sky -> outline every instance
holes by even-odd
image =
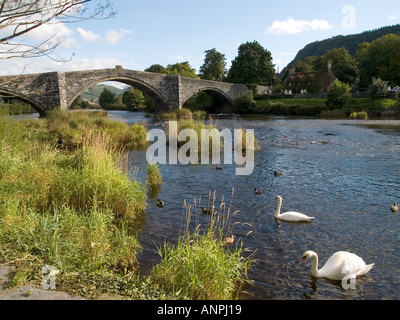
[[[27,37],[45,37],[57,28],[59,36],[63,36],[63,42],[57,49],[56,54],[70,61],[58,62],[46,57],[0,60],[0,75],[25,74],[58,71],[73,71],[110,68],[121,65],[126,69],[142,71],[154,64],[166,65],[187,61],[198,72],[204,61],[205,51],[213,48],[224,54],[229,68],[232,61],[237,55],[240,44],[250,41],[257,41],[266,49],[271,52],[275,66],[279,71],[292,61],[299,50],[309,43],[341,35],[353,34],[400,23],[400,1],[396,0],[357,0],[337,1],[249,0],[112,0],[113,8],[117,13],[113,18],[99,20],[90,20],[61,25],[44,26]],[[97,5],[102,0],[91,0],[90,5]]]

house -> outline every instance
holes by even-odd
[[[289,92],[289,90],[294,94],[299,94],[305,91],[308,93],[326,93],[333,82],[337,78],[332,71],[331,64],[332,63],[328,63],[328,67],[326,71],[322,70],[309,72],[295,72],[295,67],[292,67],[289,71],[289,76],[281,83]]]

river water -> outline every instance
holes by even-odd
[[[147,213],[144,219],[140,240],[144,250],[139,258],[143,275],[148,273],[159,260],[157,250],[164,241],[176,242],[183,229],[187,212],[183,203],[196,204],[191,210],[193,225],[207,226],[210,217],[201,214],[201,207],[208,207],[210,193],[214,195],[216,208],[224,200],[226,204],[225,216],[229,207],[231,215],[228,224],[239,243],[243,241],[243,246],[255,261],[248,274],[255,283],[241,294],[242,299],[400,299],[400,214],[392,213],[389,208],[394,202],[400,203],[400,120],[337,120],[256,117],[217,120],[212,123],[220,128],[233,128],[254,129],[261,148],[255,155],[255,166],[253,174],[248,176],[235,176],[236,164],[224,165],[224,170],[216,170],[215,165],[159,165],[163,180],[161,188],[149,196]],[[363,258],[367,264],[375,263],[374,267],[367,275],[356,279],[356,289],[348,290],[342,289],[341,282],[324,279],[313,279],[311,275],[311,261],[300,264],[303,252],[313,249],[320,257],[320,268],[335,251],[344,250],[352,252]],[[274,199],[279,194],[283,199],[283,211],[295,210],[316,218],[312,223],[297,223],[279,222],[273,217],[277,204]],[[147,164],[145,151],[132,151],[129,157],[131,175],[145,182]],[[159,127],[160,123],[153,122],[142,114],[122,111],[109,111],[110,118],[123,120],[130,124],[136,122],[147,122],[148,128]],[[157,197],[165,201],[165,207],[159,209],[156,205]],[[262,190],[263,195],[254,195],[254,187]],[[273,171],[282,171],[284,176],[275,177]]]
[[[217,208],[223,199],[232,214],[228,224],[236,238],[256,261],[248,273],[254,284],[241,295],[241,299],[400,299],[400,215],[392,213],[389,208],[394,202],[400,202],[400,120],[326,120],[322,119],[272,118],[258,116],[251,118],[213,120],[219,128],[233,128],[254,129],[261,148],[255,155],[255,169],[251,176],[235,176],[236,164],[224,165],[224,170],[216,170],[215,165],[159,165],[163,180],[162,188],[148,198],[148,208],[141,237],[143,252],[140,258],[143,273],[148,272],[159,259],[157,249],[165,241],[176,242],[183,229],[187,212],[183,202],[197,204],[192,209],[192,219],[195,225],[206,226],[209,218],[201,214],[200,208],[208,206],[210,193],[216,197],[215,202]],[[320,268],[334,252],[341,250],[353,252],[375,266],[367,275],[356,279],[356,289],[344,290],[339,281],[311,278],[311,262],[299,263],[305,250],[314,250],[320,257]],[[283,211],[295,210],[316,217],[312,223],[297,223],[279,222],[273,217],[277,204],[274,199],[279,194],[283,199]],[[135,151],[130,154],[131,166],[137,167],[135,176],[144,181],[147,167],[145,151]],[[153,120],[143,118],[142,114],[110,112],[111,117],[120,118],[129,123]],[[157,208],[156,203],[157,197],[165,201],[165,208]],[[254,195],[254,187],[262,190],[263,195]],[[282,171],[284,176],[275,177],[273,171]],[[148,122],[149,128],[158,127],[158,123]]]

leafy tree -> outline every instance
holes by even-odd
[[[356,56],[360,71],[360,86],[367,88],[372,82],[372,77],[384,79],[392,84],[400,84],[400,36],[393,34],[388,34],[370,43],[364,43],[360,46]]]
[[[198,79],[199,78],[196,73],[195,69],[191,67],[188,61],[184,62],[174,64],[170,64],[167,66],[168,74],[174,74],[185,77],[194,78]]]
[[[270,52],[262,47],[256,40],[252,42],[247,42],[239,46],[238,55],[233,61],[226,80],[227,82],[249,84],[267,85],[271,83],[275,73],[274,66],[272,63],[272,57]]]
[[[209,80],[218,81],[223,81],[226,77],[227,72],[226,65],[226,60],[225,55],[218,52],[215,48],[210,50],[205,51],[206,54],[205,59],[203,64],[200,68],[200,78]]]
[[[111,106],[116,102],[116,96],[113,92],[106,88],[104,88],[99,97],[99,104],[101,108],[106,109]]]
[[[151,72],[155,73],[168,74],[168,70],[166,68],[159,64],[153,64],[148,68],[143,71],[147,72]]]
[[[326,104],[330,110],[336,109],[340,109],[346,107],[352,98],[350,91],[350,86],[337,80],[335,80],[329,89],[327,95],[327,100]]]
[[[161,65],[157,64],[155,64],[144,70],[144,71],[148,72],[152,72],[164,74],[173,74],[185,77],[195,78],[199,78],[196,73],[195,69],[193,69],[190,65],[188,61],[174,64],[169,64],[166,68]]]
[[[358,69],[356,60],[350,55],[347,49],[343,48],[333,49],[328,51],[323,57],[326,68],[329,62],[332,64],[332,71],[341,82],[349,84],[351,86],[355,85],[358,81]]]
[[[140,90],[136,89],[130,89],[129,91],[125,91],[122,98],[122,102],[127,108],[128,109],[134,111],[143,110],[145,107],[146,103],[146,99],[142,92]]]

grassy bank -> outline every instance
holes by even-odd
[[[397,100],[387,99],[353,98],[345,109],[341,109],[329,110],[326,104],[326,99],[308,98],[293,98],[291,99],[275,99],[271,100],[265,99],[256,100],[252,109],[253,113],[260,114],[283,115],[306,116],[319,116],[348,117],[353,112],[366,112],[372,115],[378,115],[382,112],[390,108],[395,108],[396,110],[400,110],[400,104]]]
[[[56,111],[44,119],[15,121],[6,114],[0,114],[0,263],[13,263],[16,268],[6,286],[10,287],[29,283],[40,285],[42,278],[42,268],[46,265],[54,266],[59,272],[57,276],[57,288],[89,298],[97,298],[101,294],[111,295],[117,294],[119,298],[150,299],[176,298],[200,299],[205,297],[218,298],[230,297],[221,294],[222,287],[201,295],[189,290],[191,283],[161,276],[161,271],[146,277],[140,275],[137,256],[142,249],[137,237],[146,213],[147,187],[135,180],[130,180],[123,168],[127,166],[125,149],[141,145],[146,132],[144,127],[128,126],[122,123],[110,121],[103,113],[67,112]],[[238,260],[238,254],[232,254],[224,247],[219,245],[219,240],[210,238],[209,233],[221,232],[213,225],[208,233],[196,236],[197,246],[190,259],[192,263],[214,259],[214,251],[218,250],[229,261]],[[220,277],[237,288],[242,279],[246,278],[245,269],[241,269],[239,278],[231,276],[227,270],[221,272]],[[198,281],[199,287],[207,288],[207,279],[200,277],[201,268],[197,268],[193,276],[203,280]],[[166,263],[164,258],[159,270],[175,269],[174,259]],[[192,241],[185,240],[179,248],[186,246],[186,250],[193,250]],[[175,251],[171,246],[168,254]],[[168,287],[165,282],[173,285]]]

